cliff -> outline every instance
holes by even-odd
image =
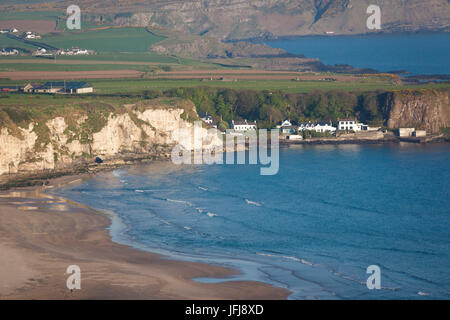
[[[1,10],[18,11],[42,11],[43,6],[48,10],[58,10],[64,13],[68,5],[77,4],[82,10],[84,21],[100,24],[133,25],[159,27],[202,35],[207,34],[222,39],[270,38],[279,36],[316,35],[331,31],[337,34],[359,34],[373,32],[366,29],[367,9],[370,4],[379,5],[382,11],[382,32],[403,32],[432,30],[449,31],[450,25],[450,6],[448,0],[282,0],[126,0],[80,0],[76,1],[60,0],[43,0],[36,3],[8,1],[0,4]]]
[[[159,149],[169,153],[173,145],[180,144],[189,150],[193,149],[194,124],[190,120],[194,120],[197,116],[192,102],[175,99],[164,99],[169,101],[160,100],[146,101],[116,106],[105,103],[101,105],[93,105],[88,103],[64,105],[57,109],[46,106],[38,108],[39,116],[34,117],[26,107],[21,108],[4,107],[0,108],[0,175],[11,173],[28,173],[51,169],[62,169],[87,160],[93,162],[93,157],[112,158],[122,155],[155,154]],[[204,142],[204,147],[208,148],[218,144],[219,136],[212,136],[209,140]],[[207,134],[206,128],[200,128],[199,134],[204,138]]]
[[[449,30],[450,24],[450,6],[447,0],[410,0],[406,1],[392,0],[253,0],[246,1],[238,0],[191,0],[189,1],[158,1],[154,3],[149,3],[139,11],[134,11],[114,16],[113,23],[120,25],[135,25],[161,27],[183,31],[188,31],[194,34],[207,34],[222,39],[272,38],[282,36],[321,35],[331,31],[337,34],[358,34],[374,32],[366,28],[367,15],[366,10],[370,4],[378,4],[382,10],[382,32],[405,32],[429,30]]]
[[[387,124],[388,128],[393,129],[404,127],[421,128],[425,129],[430,133],[439,133],[442,128],[450,127],[450,90],[406,90],[404,91],[391,92],[386,94],[384,106],[384,113],[388,115],[388,119]]]

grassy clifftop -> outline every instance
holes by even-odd
[[[140,127],[140,121],[133,112],[138,111],[142,112],[148,109],[182,108],[186,112],[182,115],[185,120],[194,120],[198,117],[195,111],[195,106],[189,101],[178,98],[167,98],[163,97],[150,100],[143,100],[139,98],[124,98],[116,97],[112,98],[55,96],[12,95],[0,97],[0,132],[4,127],[15,137],[22,138],[22,129],[27,129],[33,124],[33,130],[37,135],[36,150],[42,149],[50,142],[49,131],[47,122],[58,117],[62,117],[68,126],[65,133],[73,140],[78,140],[82,143],[88,143],[94,133],[99,132],[107,123],[110,114],[118,115],[127,113],[135,124]],[[80,128],[79,123],[80,119],[84,120]]]

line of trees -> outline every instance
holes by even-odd
[[[246,119],[259,121],[259,127],[272,128],[287,118],[294,122],[313,121],[331,121],[335,122],[340,118],[352,117],[371,125],[382,125],[388,116],[383,112],[385,104],[386,92],[381,91],[373,92],[323,91],[313,91],[306,93],[286,93],[282,91],[263,91],[228,89],[204,87],[196,87],[192,88],[173,88],[159,94],[155,92],[148,91],[145,97],[152,98],[161,95],[189,99],[195,103],[198,112],[208,112],[221,127],[226,128],[231,120]]]

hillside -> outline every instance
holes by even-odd
[[[321,34],[332,31],[336,34],[358,34],[370,32],[366,27],[367,16],[366,11],[369,4],[378,4],[382,10],[382,32],[450,31],[450,6],[448,0],[340,0],[229,0],[165,0],[159,1],[125,0],[80,0],[75,2],[81,6],[85,21],[90,23],[160,27],[188,32],[201,35],[206,34],[223,39],[272,38],[282,36]],[[17,4],[17,1],[7,1],[0,5],[1,10],[31,11],[52,10],[63,12],[72,1],[44,1],[37,3]]]

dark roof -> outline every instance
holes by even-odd
[[[327,125],[331,125],[330,122],[324,121],[320,121],[318,122],[307,122],[299,123],[299,126],[315,126],[319,125],[323,126]]]
[[[210,114],[209,116],[207,112],[198,112],[199,117],[202,118],[212,118],[212,117]]]
[[[322,121],[318,122],[317,121],[316,126],[318,124],[322,126],[330,125],[330,122]]]
[[[238,120],[236,121],[234,121],[234,125],[256,125],[256,121],[252,122],[247,122],[247,120],[242,121]]]
[[[66,88],[66,90],[74,89],[74,90],[87,87],[91,87],[91,85],[86,82],[46,82],[44,85],[44,87],[49,88]]]

